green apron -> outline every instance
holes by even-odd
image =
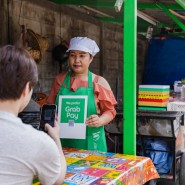
[[[107,150],[106,139],[105,137],[104,126],[98,127],[99,128],[93,127],[88,127],[87,125],[86,130],[86,139],[61,139],[62,146],[65,147],[76,148],[90,150],[96,150],[104,152],[108,151]],[[69,72],[64,80],[63,84],[58,93],[55,104],[56,103],[58,105],[59,96],[66,95],[74,96],[77,95],[88,95],[87,116],[88,117],[93,114],[97,114],[96,106],[95,104],[94,91],[92,78],[92,74],[89,70],[88,73],[88,88],[86,87],[81,87],[79,88],[74,92],[70,90],[70,77],[72,73],[70,72]]]

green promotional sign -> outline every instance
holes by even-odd
[[[79,95],[73,95],[75,96],[67,95],[61,95],[59,96],[58,111],[58,118],[60,125],[60,138],[68,138],[85,139],[86,137],[86,126],[85,121],[87,117],[87,96]]]
[[[60,100],[61,105],[60,116],[60,123],[67,123],[72,126],[73,126],[72,124],[76,123],[80,124],[84,124],[86,118],[87,110],[87,97],[85,96],[61,96],[61,102]]]

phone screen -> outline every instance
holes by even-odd
[[[57,110],[56,105],[52,104],[44,104],[41,109],[41,114],[40,125],[39,130],[45,131],[45,124],[47,123],[51,125],[53,127],[55,122],[56,110],[56,108]]]
[[[49,121],[53,120],[52,119],[53,110],[48,110],[50,109],[47,110],[46,108],[44,115],[44,120]]]

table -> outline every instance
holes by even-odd
[[[148,181],[152,179],[159,178],[159,176],[150,158],[137,156],[119,154],[117,153],[102,152],[85,150],[70,148],[63,148],[66,159],[67,165],[67,173],[63,185],[122,185],[120,184],[129,185],[141,185]],[[39,185],[39,183],[35,183],[34,185]]]

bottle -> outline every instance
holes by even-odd
[[[185,99],[185,85],[182,85],[181,90],[181,99]]]
[[[147,39],[151,39],[152,38],[153,28],[152,26],[148,26],[147,33],[146,32],[146,37]]]
[[[180,93],[181,91],[180,92],[181,88],[181,81],[175,81],[174,84],[174,92],[176,93]]]

